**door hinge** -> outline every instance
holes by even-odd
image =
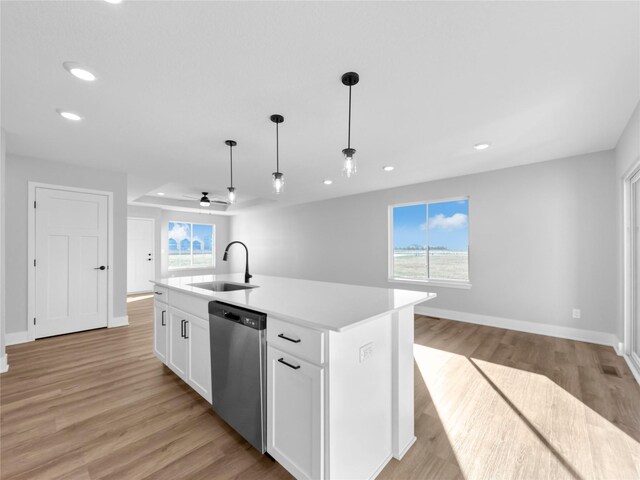
[[[36,318],[35,316],[33,320],[34,324],[35,326],[36,324]]]
[[[36,259],[34,259],[33,264],[34,267],[36,267]]]
[[[38,202],[34,201],[34,209],[37,208],[37,203]]]

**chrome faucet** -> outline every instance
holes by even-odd
[[[228,251],[231,245],[235,244],[239,244],[243,246],[245,250],[246,254],[245,273],[245,283],[249,283],[249,279],[253,277],[249,273],[249,263],[248,256],[249,256],[247,247],[243,242],[237,241],[232,241],[226,246],[223,257],[223,261],[227,261],[228,259]]]

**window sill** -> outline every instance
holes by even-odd
[[[168,267],[169,272],[170,271],[177,271],[196,270],[211,269],[215,269],[215,265],[202,265],[200,266],[180,267]]]
[[[440,287],[460,289],[471,289],[472,284],[468,282],[458,281],[430,280],[412,280],[406,279],[388,278],[388,282],[393,283],[430,286],[436,287]]]

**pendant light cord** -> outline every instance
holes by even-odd
[[[279,122],[276,122],[276,151],[277,165],[276,172],[279,173]]]
[[[231,144],[230,147],[230,172],[231,188],[233,188],[233,169],[232,154],[232,150],[233,146]]]
[[[350,150],[350,138],[351,120],[351,93],[352,87],[353,86],[349,85],[349,104],[348,123],[348,147]]]

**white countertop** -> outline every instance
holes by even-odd
[[[299,324],[327,330],[340,331],[350,328],[389,312],[435,298],[435,293],[361,286],[259,275],[254,275],[250,284],[257,285],[257,288],[227,292],[215,292],[189,285],[195,283],[222,281],[244,283],[244,274],[225,274],[163,278],[152,283],[176,290],[212,300],[217,300],[258,311]]]

